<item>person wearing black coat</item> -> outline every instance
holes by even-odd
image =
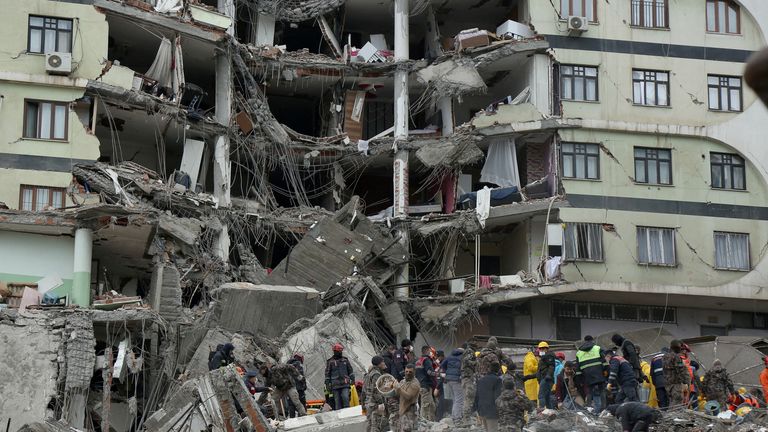
[[[618,403],[626,401],[630,401],[634,402],[639,401],[638,390],[639,383],[634,374],[632,366],[627,360],[611,351],[606,353],[606,359],[609,364],[609,369],[608,390],[611,391],[614,389],[619,390],[616,401]]]
[[[477,380],[477,389],[475,397],[475,403],[478,413],[487,432],[493,432],[498,431],[498,414],[496,405],[496,401],[502,392],[502,379],[499,375],[500,365],[494,364],[489,372]]]
[[[649,426],[653,423],[658,423],[661,418],[661,413],[657,410],[643,403],[637,402],[625,402],[619,405],[617,404],[608,406],[607,410],[620,421],[624,432],[644,432],[649,430]]]
[[[304,359],[303,355],[296,353],[287,363],[295,368],[300,375],[300,379],[295,380],[295,387],[299,396],[299,399],[305,408],[306,406],[306,396],[307,384],[303,364]],[[293,401],[289,398],[288,403],[289,417],[296,417],[299,412]]]
[[[641,366],[639,352],[634,343],[631,341],[618,334],[614,334],[611,339],[612,341],[621,351],[623,358],[629,362],[633,369],[635,376],[635,378],[639,383],[647,379],[642,372],[642,368]]]
[[[208,366],[210,371],[218,369],[221,367],[226,366],[234,362],[233,353],[234,349],[234,345],[230,343],[225,343],[227,344],[219,345],[217,350],[213,355],[210,360]]]
[[[651,370],[651,381],[655,388],[658,402],[659,408],[666,409],[669,405],[669,401],[666,390],[666,385],[663,366],[663,356],[669,352],[669,348],[665,347],[661,351],[653,357],[650,364]]]
[[[380,354],[381,358],[382,357],[385,364],[386,368],[383,372],[397,377],[395,369],[395,362],[394,357],[396,352],[395,345],[388,345],[387,350]]]

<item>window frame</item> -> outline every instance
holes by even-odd
[[[581,2],[582,10],[586,11],[588,2],[592,3],[592,16],[586,16],[589,23],[598,23],[597,12],[598,0],[560,0],[560,20],[566,20],[570,16],[576,16],[572,13],[575,7],[573,7],[575,2]],[[567,1],[568,7],[568,13],[563,14],[563,3]]]
[[[669,267],[677,267],[676,229],[667,227],[641,226],[637,226],[636,229],[637,257],[637,261],[638,265],[648,266]],[[646,238],[650,238],[650,230],[658,231],[660,239],[659,244],[664,248],[663,239],[663,231],[672,231],[672,255],[673,263],[650,262],[651,254],[650,243],[644,245],[648,248],[646,251],[649,261],[645,262],[641,261],[641,256],[640,252],[641,244],[639,240],[641,230],[647,230]],[[663,249],[660,255],[664,256]]]
[[[46,54],[52,52],[72,53],[73,48],[74,26],[74,20],[71,18],[60,18],[62,17],[29,14],[27,24],[27,53],[36,54]],[[45,30],[51,30],[55,31],[55,47],[51,50],[46,50],[45,41]],[[41,32],[40,51],[33,51],[31,46],[32,42],[32,30],[38,30]],[[60,33],[69,33],[69,45],[66,50],[60,49]],[[31,20],[34,18],[39,18],[43,20],[43,26],[32,25]],[[69,21],[69,29],[59,29],[59,21]],[[49,28],[46,20],[55,20],[55,25]]]
[[[69,122],[69,102],[32,99],[24,99],[22,129],[22,138],[30,140],[40,140],[49,141],[68,142]],[[51,138],[42,138],[41,128],[42,124],[42,104],[51,104],[50,128]],[[35,136],[27,136],[28,122],[28,109],[31,104],[37,104],[37,114],[35,132]],[[56,107],[63,107],[65,111],[64,118],[64,130],[62,138],[55,138],[56,116]]]
[[[577,102],[599,102],[599,70],[597,66],[582,65],[574,64],[559,64],[559,82],[560,90],[559,92],[561,100]],[[584,99],[575,99],[576,89],[576,78],[583,78],[583,91]],[[587,93],[588,83],[588,82],[594,79],[595,87],[595,100],[588,99]],[[566,99],[563,95],[565,94],[564,89],[564,79],[570,79],[570,91],[571,97]],[[585,73],[587,69],[594,69],[595,75],[593,76],[589,76]],[[571,74],[564,73],[564,68],[571,68]],[[581,69],[581,74],[577,76],[576,71],[577,69]]]
[[[671,73],[667,70],[657,70],[632,68],[632,80],[633,104],[637,106],[656,107],[671,107]],[[654,87],[654,93],[655,103],[653,104],[647,103],[646,88],[650,83],[652,83]],[[666,86],[666,104],[659,104],[659,83],[664,83]],[[635,85],[638,83],[644,83],[644,86],[642,94],[642,102],[638,102],[635,98]],[[659,81],[657,75],[661,73],[667,75],[667,81]],[[640,72],[644,75],[642,79],[638,79],[634,76],[636,72]],[[650,75],[648,74],[653,74],[653,79],[649,79]]]
[[[563,231],[563,260],[569,262],[589,262],[600,263],[604,262],[605,256],[603,244],[603,231],[601,223],[579,222],[567,222],[564,230]],[[576,238],[573,240],[578,243],[578,227],[581,226],[593,227],[599,234],[598,245],[599,257],[573,257],[567,256],[567,253],[570,248],[568,243],[571,241],[568,230],[568,226],[575,226],[574,230]],[[587,255],[590,255],[589,239],[587,235]],[[577,255],[578,253],[578,245],[577,246]]]
[[[674,186],[673,165],[672,154],[671,149],[644,147],[633,147],[633,157],[635,172],[634,181],[638,184],[646,185],[669,186]],[[669,166],[669,183],[661,183],[661,162],[668,162]],[[654,162],[656,165],[656,177],[655,182],[651,182],[649,178],[649,173],[648,166],[649,162]],[[644,181],[638,180],[638,175],[637,164],[638,160],[644,161]],[[659,152],[669,153],[669,159],[659,159]],[[644,157],[638,157],[636,153],[638,150],[643,150],[646,152]],[[656,157],[648,157],[648,151],[652,151],[656,153]]]
[[[747,191],[746,178],[746,160],[740,155],[733,153],[710,152],[710,184],[711,188],[720,190]],[[738,168],[740,167],[742,171],[742,177],[743,188],[738,188],[734,187],[734,168]],[[712,172],[715,167],[719,167],[721,171],[721,179],[723,179],[723,186],[716,186]],[[725,170],[730,170],[731,187],[725,187]],[[715,162],[712,157],[714,155],[718,155],[722,158],[727,157],[732,159],[729,163],[721,159],[721,162]],[[733,160],[734,157],[741,159],[741,163],[734,163]]]
[[[591,143],[563,142],[560,145],[560,159],[562,170],[562,177],[566,179],[598,181],[601,180],[600,163],[600,148],[599,144]],[[579,177],[575,174],[579,171],[576,169],[578,164],[576,159],[577,155],[584,156],[584,165],[583,169],[586,176],[584,177]],[[566,156],[572,156],[572,161],[571,163],[573,176],[567,176],[565,173],[565,168],[566,164],[565,159]],[[596,171],[596,177],[593,178],[589,177],[589,159],[595,159]],[[573,145],[574,147],[573,152],[566,152],[564,148],[565,145]],[[597,151],[596,153],[588,153],[588,147],[595,147]],[[584,152],[577,152],[577,146],[584,146]]]
[[[46,186],[39,185],[21,184],[19,194],[19,203],[18,207],[20,211],[29,211],[34,212],[45,211],[45,209],[37,209],[37,194],[39,189],[48,189],[48,202],[46,208],[54,206],[53,200],[54,192],[60,192],[62,197],[60,203],[60,207],[53,209],[62,209],[66,207],[66,188],[62,187]],[[25,190],[32,190],[31,210],[24,210],[24,194]]]
[[[741,8],[739,4],[732,0],[707,0],[705,4],[705,28],[707,33],[731,35],[741,35]],[[724,3],[724,8],[727,14],[730,8],[736,9],[736,32],[730,31],[730,23],[727,15],[724,21],[726,29],[723,32],[719,27],[719,5]],[[714,17],[714,29],[710,29],[709,24],[709,5],[713,3]]]
[[[714,257],[714,267],[716,270],[731,271],[748,272],[752,270],[751,251],[750,234],[741,232],[714,231],[713,234],[714,249],[713,247]],[[717,239],[718,235],[725,235],[729,239],[733,236],[742,236],[746,237],[746,244],[747,266],[746,268],[732,267],[723,267],[717,265]]]
[[[743,90],[743,78],[740,76],[735,76],[712,74],[708,74],[707,76],[708,110],[715,112],[730,112],[732,113],[743,112],[744,105]],[[730,85],[730,80],[738,78],[739,82],[738,90],[739,92],[739,109],[735,110],[731,108],[731,91],[738,88]],[[714,88],[717,89],[718,108],[716,109],[711,107],[710,90]],[[721,92],[724,87],[726,89],[728,97],[727,108],[723,109],[722,93]],[[710,84],[710,78],[717,78],[719,84]],[[726,85],[723,85],[723,81],[725,81]]]
[[[648,29],[669,29],[669,0],[631,0],[630,5],[630,22],[632,27]],[[652,12],[651,25],[646,25],[645,21],[646,17],[644,12],[649,2]],[[658,25],[658,14],[659,4],[663,4],[663,15],[664,25]],[[638,17],[641,22],[635,22],[635,7],[638,7]]]

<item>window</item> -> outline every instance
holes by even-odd
[[[649,106],[670,106],[669,95],[669,73],[664,71],[641,70],[633,69],[633,100],[635,104]]]
[[[734,0],[707,0],[706,6],[707,32],[735,34],[740,34],[740,7]]]
[[[562,143],[561,149],[563,172],[563,177],[567,178],[588,179],[599,180],[599,146],[595,144]]]
[[[646,306],[640,305],[626,305],[594,303],[563,301],[552,301],[552,314],[558,318],[606,319],[610,320],[631,321],[667,323],[676,323],[676,309],[672,307]]]
[[[715,245],[715,267],[719,269],[728,270],[739,270],[746,271],[750,270],[749,234],[716,232],[714,233]]]
[[[24,124],[24,138],[30,138],[56,140],[67,140],[68,113],[68,104],[60,102],[28,101],[25,101]]]
[[[667,0],[632,0],[631,5],[631,21],[633,26],[652,28],[668,28],[668,7]]]
[[[768,330],[768,313],[748,312],[732,311],[732,326],[737,328],[758,329],[763,329]]]
[[[711,176],[711,187],[721,189],[746,190],[745,179],[745,162],[743,158],[734,154],[718,153],[710,152]]]
[[[561,65],[560,70],[561,82],[560,80],[561,92],[560,92],[562,100],[587,101],[598,101],[598,87],[597,68],[595,67],[572,65]]]
[[[565,259],[572,261],[592,261],[599,262],[603,261],[602,238],[602,225],[590,223],[568,223],[565,228],[564,237]]]
[[[53,17],[35,16],[30,15],[28,23],[28,43],[27,52],[34,53],[65,52],[68,53],[72,51],[72,24],[74,22],[70,19],[62,19]]]
[[[674,239],[675,235],[675,230],[671,228],[637,227],[638,263],[643,264],[669,266],[673,266],[676,264]]]
[[[65,188],[44,187],[40,186],[22,185],[20,189],[20,210],[31,211],[42,211],[48,209],[56,209],[63,208],[65,204]]]
[[[634,151],[635,165],[635,182],[648,184],[671,185],[672,181],[671,156],[671,150],[666,149],[644,148],[635,147]]]
[[[597,11],[597,0],[560,0],[561,8],[561,12],[560,16],[564,19],[570,16],[584,16],[591,22],[597,22],[596,9]]]
[[[731,111],[738,112],[742,111],[742,81],[740,77],[735,77],[712,75],[708,75],[708,89],[709,109],[719,111]]]

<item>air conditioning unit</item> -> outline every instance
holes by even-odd
[[[59,75],[69,75],[72,71],[72,60],[71,53],[55,52],[46,53],[46,71],[48,74]]]
[[[579,33],[584,32],[588,30],[588,21],[586,17],[580,16],[568,16],[568,29],[573,33]]]

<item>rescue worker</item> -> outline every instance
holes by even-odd
[[[554,385],[555,357],[553,353],[549,352],[549,344],[543,341],[538,344],[539,356],[538,366],[536,374],[536,378],[538,382],[538,398],[539,408],[545,408],[554,409],[556,405],[552,394],[552,390]]]
[[[502,390],[501,394],[496,400],[496,405],[500,432],[521,432],[525,422],[525,414],[534,408],[533,402],[529,400],[525,393],[515,389],[515,380],[510,376],[505,376],[502,381]]]
[[[493,363],[490,370],[483,376],[478,379],[476,397],[475,401],[480,418],[486,432],[494,432],[498,431],[498,416],[496,402],[502,391],[502,380],[499,375],[500,369],[500,364]]]
[[[583,387],[581,383],[581,377],[576,375],[576,367],[574,362],[569,361],[564,364],[563,369],[557,378],[555,394],[558,402],[558,408],[562,408],[574,410],[585,406],[583,391]]]
[[[462,420],[467,423],[473,411],[476,392],[477,366],[477,358],[475,354],[477,347],[473,342],[467,342],[461,360],[461,385],[463,396]]]
[[[526,396],[532,401],[538,403],[538,392],[539,390],[538,381],[533,379],[526,379],[526,377],[535,376],[538,369],[538,365],[539,361],[538,356],[538,349],[527,352],[525,357],[523,366],[524,384]]]
[[[411,363],[405,366],[404,373],[404,379],[395,387],[395,391],[399,398],[398,423],[398,432],[409,432],[416,431],[417,427],[417,420],[416,405],[419,398],[420,388],[420,384],[415,378],[415,365]]]
[[[763,393],[763,397],[768,404],[768,356],[763,357],[764,366],[765,366],[760,375],[760,382],[762,386]]]
[[[449,402],[445,397],[445,388],[444,390],[445,375],[442,370],[441,366],[446,357],[443,350],[437,350],[434,359],[433,364],[436,374],[438,396],[436,396],[436,420],[438,422],[444,418],[446,413],[450,411],[452,402]]]
[[[665,354],[669,353],[669,348],[663,347],[661,352],[653,356],[650,364],[651,374],[651,380],[656,392],[656,398],[659,408],[665,409],[669,406],[669,402],[665,385],[663,362],[662,360]]]
[[[486,375],[488,371],[492,369],[494,363],[498,363],[499,365],[504,364],[509,362],[509,358],[505,355],[499,347],[497,338],[491,335],[486,345],[480,352],[478,359],[478,372],[480,376]]]
[[[633,369],[633,373],[635,374],[635,378],[638,382],[642,382],[643,380],[642,370],[640,362],[639,351],[633,342],[625,338],[619,334],[614,334],[611,339],[614,344],[620,349],[623,358],[629,362]]]
[[[461,383],[462,377],[462,364],[463,350],[459,348],[452,350],[450,355],[443,360],[441,364],[441,369],[444,374],[444,386],[449,388],[453,397],[451,407],[451,416],[455,424],[458,424],[462,417],[464,402],[463,392]]]
[[[419,396],[420,417],[429,421],[435,421],[436,412],[437,378],[433,362],[434,357],[433,350],[430,346],[423,346],[421,351],[422,355],[417,361],[415,365],[415,375],[421,386]]]
[[[385,373],[395,376],[394,369],[394,361],[396,350],[396,345],[390,344],[387,348],[381,355],[387,367]]]
[[[297,411],[299,416],[306,416],[306,411],[304,405],[299,398],[295,383],[304,379],[294,367],[288,364],[277,364],[271,368],[269,384],[273,388],[272,397],[278,407],[278,411],[285,417],[287,412],[287,408],[283,403],[286,396],[292,401]]]
[[[288,364],[294,367],[302,378],[295,382],[295,386],[299,396],[299,400],[306,409],[306,397],[307,383],[303,365],[304,359],[303,355],[299,353],[295,353],[293,357],[288,362]],[[298,412],[298,410],[292,400],[289,400],[289,415],[294,418]]]
[[[582,376],[582,380],[588,388],[588,395],[591,399],[595,414],[599,414],[602,410],[604,406],[603,402],[605,397],[605,376],[604,372],[608,369],[608,365],[601,352],[601,347],[595,344],[594,338],[590,335],[584,336],[584,342],[579,348],[576,354],[578,371],[576,372]]]
[[[691,378],[691,383],[689,387],[689,393],[688,404],[695,404],[698,398],[698,391],[699,381],[696,375],[696,371],[698,368],[699,364],[691,359],[691,348],[685,343],[681,343],[681,351],[680,355],[688,370]]]
[[[725,368],[723,368],[721,361],[717,359],[713,363],[712,368],[704,374],[702,385],[702,392],[705,398],[709,401],[717,401],[721,407],[725,407],[728,399],[729,395],[735,392],[733,383]]]
[[[608,411],[621,422],[623,432],[643,432],[649,430],[649,426],[653,423],[658,423],[661,419],[661,412],[639,402],[623,402],[625,403],[611,405],[607,407]]]
[[[258,380],[259,374],[257,371],[248,371],[244,380],[246,387],[251,395],[254,395],[258,393],[267,392],[271,391],[270,387],[261,386]]]
[[[391,373],[397,380],[402,380],[404,377],[404,369],[407,364],[414,362],[414,357],[412,343],[410,339],[403,339],[401,342],[401,348],[394,353],[393,366]]]
[[[606,353],[605,359],[609,364],[609,374],[607,390],[610,392],[615,388],[618,392],[615,401],[619,404],[626,401],[635,402],[639,401],[637,389],[639,384],[635,376],[634,370],[630,363],[624,358],[611,351]]]
[[[326,361],[325,381],[326,387],[333,394],[335,405],[335,409],[338,410],[349,407],[350,401],[350,387],[355,380],[352,366],[349,360],[343,356],[343,347],[339,342],[332,346],[333,356]]]
[[[555,377],[558,377],[562,372],[564,368],[566,360],[566,357],[564,352],[557,352],[553,355],[555,355]]]
[[[381,432],[385,431],[385,424],[387,420],[385,413],[385,400],[383,396],[376,387],[376,382],[386,370],[387,366],[382,356],[374,356],[371,361],[371,365],[363,381],[363,388],[361,402],[366,411],[367,421],[367,425],[366,432]]]
[[[234,358],[233,353],[235,346],[231,343],[226,343],[218,346],[216,351],[211,358],[208,365],[209,370],[215,370],[228,365],[234,362]]]
[[[666,391],[669,401],[669,407],[676,408],[687,404],[690,393],[689,387],[691,383],[691,376],[689,371],[681,356],[682,342],[679,340],[674,340],[670,342],[670,351],[663,356],[662,363]]]
[[[651,376],[651,370],[650,363],[642,358],[642,350],[640,346],[636,345],[638,355],[641,356],[640,359],[642,378],[641,383],[641,389],[645,391],[647,395],[647,400],[643,400],[644,396],[640,393],[640,401],[646,403],[653,408],[658,408],[658,404],[655,388],[652,383]]]

